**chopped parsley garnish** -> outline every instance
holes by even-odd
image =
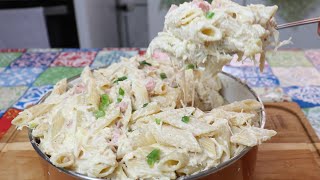
[[[95,112],[95,117],[98,118],[106,116],[105,115],[105,111],[99,110]]]
[[[188,64],[186,67],[187,71],[189,69],[195,69],[195,68],[194,64]]]
[[[38,126],[38,124],[34,122],[30,122],[32,123],[29,123],[29,128],[33,129],[34,128]]]
[[[120,96],[124,96],[125,92],[122,88],[119,88],[119,94]]]
[[[160,151],[159,149],[155,149],[148,155],[147,156],[147,162],[150,167],[153,167],[155,163],[156,162],[160,160]]]
[[[105,110],[110,104],[111,103],[110,100],[109,96],[107,94],[103,94],[102,96],[101,94],[101,101],[99,105],[99,110]]]
[[[156,118],[155,120],[156,124],[160,125],[161,121],[161,119]]]
[[[190,121],[190,117],[188,116],[183,116],[181,120],[183,121],[181,122],[188,123]]]
[[[106,108],[110,105],[111,102],[109,96],[107,94],[103,94],[102,96],[101,94],[101,98],[100,96],[101,101],[99,105],[99,110],[95,112],[95,117],[98,118],[105,116],[105,112]]]
[[[124,96],[125,92],[120,86],[118,93],[119,93],[119,97],[117,98],[117,102],[121,102]]]
[[[118,83],[119,81],[123,81],[127,79],[127,77],[125,76],[121,76],[123,77],[120,77],[112,83]]]
[[[146,65],[151,66],[153,65],[149,63],[144,60],[144,61],[139,62],[140,65]]]
[[[143,106],[143,108],[147,106],[148,104],[149,103],[144,103],[146,104],[143,104],[142,108]]]
[[[160,77],[162,80],[167,78],[167,75],[164,73],[160,73]]]
[[[210,12],[212,11],[206,13],[206,18],[211,19],[212,19],[213,15],[214,17],[214,12]]]

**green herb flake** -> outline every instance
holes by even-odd
[[[30,122],[32,123],[29,123],[29,128],[33,129],[38,126],[38,124],[34,122]]]
[[[213,18],[214,14],[214,12],[210,12],[212,11],[206,13],[206,18],[211,19]]]
[[[120,96],[124,96],[125,92],[122,88],[119,88],[119,94]]]
[[[101,103],[104,104],[108,104],[109,105],[110,104],[110,100],[108,95],[106,94],[102,94],[101,97]]]
[[[105,116],[105,112],[101,110],[99,110],[95,112],[95,117],[97,118],[104,117]]]
[[[160,77],[162,80],[167,78],[167,75],[164,73],[160,73]]]
[[[144,103],[146,104],[143,104],[142,108],[143,106],[143,108],[147,106],[148,104],[149,103]]]
[[[155,120],[156,124],[160,125],[161,121],[161,119],[156,118]]]
[[[122,101],[122,98],[120,97],[118,97],[117,100],[118,103]]]
[[[115,79],[114,83],[118,83],[119,81],[123,81],[127,79],[127,77],[125,76],[121,76],[123,77],[119,77],[116,81]]]
[[[151,66],[153,65],[149,63],[144,60],[144,61],[139,62],[140,65],[146,65]]]
[[[103,111],[104,110],[108,107],[111,103],[109,96],[106,94],[102,94],[100,100],[101,98],[101,101],[99,105],[99,110]]]
[[[188,64],[186,67],[187,71],[189,69],[195,69],[195,68],[194,64]]]
[[[190,117],[188,116],[183,116],[181,120],[183,121],[181,122],[188,123],[190,121]]]
[[[150,167],[153,167],[155,163],[156,162],[160,160],[160,151],[159,149],[155,149],[148,155],[147,156],[147,162]]]

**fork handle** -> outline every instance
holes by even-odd
[[[309,24],[314,23],[319,23],[320,21],[320,17],[315,17],[317,18],[313,18],[297,21],[291,22],[278,25],[277,25],[276,29],[281,29],[297,26]],[[319,27],[320,25],[318,27],[318,33],[320,33],[319,31],[320,31]]]

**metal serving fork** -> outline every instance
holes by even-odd
[[[297,21],[291,22],[278,25],[277,26],[276,28],[280,30],[281,29],[283,29],[296,26],[304,25],[314,23],[318,23],[318,25],[317,32],[320,37],[320,17],[315,17],[317,18],[313,18]]]

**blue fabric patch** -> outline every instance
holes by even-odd
[[[243,68],[239,67],[229,66],[224,66],[222,69],[222,71],[230,74],[234,76],[239,78],[243,78],[245,77],[244,75]]]
[[[320,106],[320,86],[308,86],[304,87],[296,86],[291,86],[289,87],[285,87],[283,88],[285,93],[291,97],[293,101],[299,104],[301,108],[308,108],[318,106]]]
[[[6,110],[0,110],[0,119],[2,117]]]
[[[270,77],[249,77],[245,78],[245,82],[251,87],[277,87],[281,84],[280,83],[277,77],[273,76],[268,76]]]
[[[233,67],[235,66],[223,66],[223,71],[228,73],[234,76],[239,78],[248,84],[249,86],[254,87],[278,87],[280,84],[279,79],[275,76],[274,76],[270,67],[268,66],[265,67],[263,72],[260,72],[260,71],[259,67],[251,66]]]
[[[235,66],[224,66],[222,70],[225,72],[226,72],[240,78],[260,77],[273,77],[274,75],[272,72],[271,68],[268,66],[265,67],[263,71],[264,72],[260,72],[260,71],[259,67],[253,66],[243,66],[239,67]]]
[[[38,53],[28,52],[30,53],[25,53],[20,57],[11,63],[10,67],[13,68],[33,67],[39,67],[37,68],[44,67],[48,67],[57,56],[60,53],[52,52]]]
[[[26,52],[33,52],[37,53],[41,52],[39,53],[50,52],[59,52],[63,50],[59,48],[44,48],[46,49],[40,48],[31,48],[26,50],[28,51]]]
[[[244,73],[244,77],[248,78],[251,77],[271,77],[275,75],[272,72],[271,68],[268,66],[264,67],[263,73],[262,71],[261,73],[259,67],[253,66],[243,66],[245,67],[241,67]]]
[[[20,109],[24,109],[28,107],[29,105],[33,105],[38,103],[41,98],[47,93],[53,89],[53,86],[51,85],[45,85],[47,86],[33,87],[29,88],[25,94],[19,99],[17,103],[12,106],[15,108]]]
[[[120,58],[123,57],[129,58],[138,54],[138,51],[100,51],[96,57],[94,61],[91,66],[92,68],[96,68],[105,66],[109,66],[111,64],[115,62],[119,62]]]
[[[100,48],[81,48],[83,49],[75,48],[66,48],[62,50],[64,51],[62,52],[86,52],[95,51],[99,51],[102,49]]]
[[[6,69],[2,72],[0,72],[0,86],[23,86],[30,85],[35,81],[39,74],[43,72],[45,70],[42,68],[10,68]]]

